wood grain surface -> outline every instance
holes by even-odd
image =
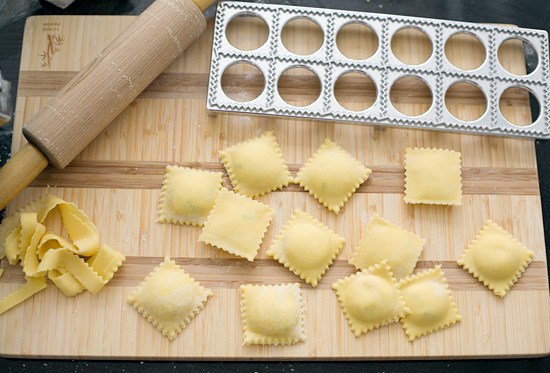
[[[127,261],[111,282],[98,294],[84,293],[73,298],[67,298],[53,285],[0,317],[0,355],[17,357],[165,359],[417,359],[540,356],[550,353],[550,303],[543,224],[533,140],[402,129],[299,119],[232,115],[207,116],[206,95],[213,25],[210,20],[207,31],[150,86],[63,171],[47,168],[7,209],[8,215],[33,199],[49,192],[75,203],[96,223],[102,241],[127,255]],[[330,212],[300,188],[293,186],[258,198],[277,211],[261,245],[257,259],[251,263],[197,241],[201,228],[157,223],[156,210],[165,166],[170,163],[224,172],[217,151],[270,130],[274,132],[293,175],[328,136],[374,171],[368,181],[352,196],[339,215]],[[374,212],[427,240],[416,271],[441,264],[462,319],[461,323],[409,343],[400,323],[391,324],[355,338],[329,285],[355,271],[348,263],[370,218]],[[30,18],[25,30],[12,150],[17,150],[26,143],[20,132],[23,124],[130,23],[134,17],[76,17],[45,16]],[[203,285],[215,292],[205,307],[174,341],[169,341],[127,303],[127,295],[168,254]],[[242,346],[239,285],[246,283],[279,283],[300,281],[306,305],[307,342],[289,346]],[[267,248],[297,207],[313,216],[347,239],[344,248],[315,289],[264,254]],[[535,253],[532,264],[504,299],[496,296],[455,263],[488,218],[498,223]],[[403,202],[403,156],[406,147],[439,147],[462,152],[464,204],[459,207],[408,205]],[[485,111],[483,97],[459,89],[446,101],[453,115],[474,119]],[[480,49],[464,39],[448,46],[448,56],[461,66],[468,66],[482,58]],[[10,266],[4,258],[0,264],[6,271],[0,279],[0,297],[6,296],[25,282],[20,266]],[[408,95],[409,86],[396,93],[396,107],[414,113],[426,108],[426,95]],[[232,25],[231,32],[241,36],[244,46],[254,44],[262,35],[257,22]],[[426,48],[424,41],[405,34],[403,38],[422,48],[397,46],[399,57],[416,61]],[[50,66],[41,66],[41,52],[48,47],[48,35],[62,35],[65,40],[51,59]],[[529,118],[529,102],[521,95],[515,96],[506,110],[526,122]],[[513,46],[506,53],[506,65],[520,72],[525,68],[521,47]],[[367,37],[369,48],[375,45],[372,33],[361,35],[356,29],[339,36],[342,50],[356,45],[354,38]],[[363,93],[349,81],[353,93],[340,95],[351,108],[374,91]],[[318,36],[292,38],[287,31],[284,44],[296,47]],[[54,216],[47,221],[49,229],[63,233],[59,218]],[[245,77],[238,75],[226,80],[229,91]],[[299,102],[300,92],[288,86],[288,94]],[[250,78],[251,90],[261,79]],[[224,184],[231,187],[225,171]]]

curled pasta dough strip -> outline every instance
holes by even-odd
[[[20,222],[21,230],[19,235],[18,252],[18,259],[22,261],[25,259],[28,247],[30,246],[32,237],[36,228],[37,218],[37,213],[24,213],[20,215]],[[21,265],[25,265],[22,262]]]
[[[5,256],[7,257],[8,261],[11,265],[15,265],[19,259],[19,245],[21,234],[21,226],[18,226],[8,235],[5,241]]]
[[[87,262],[90,267],[106,282],[110,281],[114,275],[114,274],[122,264],[125,259],[124,255],[114,250],[110,247],[108,245],[104,244],[97,253],[92,256]]]
[[[46,231],[46,227],[38,222],[36,213],[25,213],[21,215],[21,226],[22,228],[21,233],[20,248],[21,254],[20,258],[23,266],[23,270],[27,276],[34,276],[35,273],[39,264],[39,260],[37,250],[40,240]]]
[[[43,202],[37,205],[38,221],[40,222],[44,221],[50,212],[56,207],[63,204],[68,203],[60,198],[53,195],[46,195],[42,200]]]
[[[14,233],[12,232],[20,226],[20,214],[27,212],[38,212],[44,205],[46,201],[50,196],[49,194],[38,199],[23,207],[18,211],[12,215],[3,219],[0,225],[0,259],[7,255],[8,245],[7,238]],[[18,233],[14,234],[17,235]]]
[[[84,286],[70,273],[62,268],[57,269],[52,269],[48,271],[48,277],[67,297],[71,297],[81,293],[85,290]]]
[[[88,290],[94,294],[100,291],[101,289],[107,282],[102,279],[86,262],[77,255],[64,248],[50,250],[45,253],[36,273],[35,276],[44,275],[46,271],[54,269],[64,268],[66,270]]]
[[[0,301],[0,315],[6,311],[27,299],[31,297],[31,296],[47,287],[44,277],[30,277],[26,276],[27,283],[21,287],[13,293],[9,295]]]
[[[91,256],[99,249],[99,237],[97,229],[84,212],[78,209],[73,203],[67,202],[53,195],[47,195],[30,204],[3,221],[0,225],[0,259],[8,255],[9,247],[8,237],[13,237],[14,231],[18,229],[20,216],[24,213],[31,212],[37,213],[37,222],[41,224],[55,207],[59,206],[66,229],[73,242],[77,254],[85,256]]]
[[[64,248],[72,252],[76,253],[77,250],[72,244],[62,237],[52,232],[47,232],[43,235],[38,247],[38,256],[41,261],[46,252],[50,250],[55,249]]]
[[[96,227],[82,211],[77,208],[74,204],[63,201],[65,203],[59,205],[65,226],[69,235],[73,241],[73,244],[76,249],[76,253],[83,256],[90,256],[98,251],[100,242]]]
[[[48,277],[68,298],[82,293],[85,289],[84,287],[72,274],[62,267],[55,269],[50,269],[48,272]],[[77,249],[72,244],[62,237],[52,232],[47,232],[43,235],[38,248],[38,257],[42,260],[46,251],[64,248],[76,254]]]

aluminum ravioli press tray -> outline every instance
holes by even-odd
[[[215,26],[207,105],[207,110],[255,114],[288,116],[453,131],[550,139],[550,106],[548,35],[545,31],[537,30],[371,13],[250,3],[224,2],[218,5]],[[318,99],[309,105],[302,107],[293,106],[284,101],[277,90],[278,78],[291,67],[304,67],[315,73],[321,82],[321,92]],[[261,71],[266,79],[264,89],[258,97],[248,102],[237,102],[224,93],[221,83],[223,73],[229,66],[240,62],[249,62]],[[363,72],[376,84],[376,98],[373,105],[362,111],[352,111],[340,106],[334,95],[334,84],[340,76],[349,72]],[[423,115],[409,116],[397,111],[390,101],[390,90],[394,82],[408,76],[420,78],[432,91],[432,105]],[[451,115],[444,102],[445,92],[456,82],[471,82],[482,90],[487,102],[487,109],[481,117],[474,121],[463,121]],[[286,23],[297,18],[306,18],[316,23],[324,34],[323,44],[311,55],[297,55],[285,49],[281,37],[281,31]],[[336,36],[340,28],[350,23],[363,23],[374,31],[378,39],[378,48],[372,56],[364,60],[353,60],[343,55],[336,45]],[[517,126],[506,120],[499,108],[499,99],[506,90],[514,87],[524,88],[535,96],[540,106],[540,115],[529,126]],[[391,41],[394,34],[405,27],[422,30],[432,42],[432,54],[423,64],[413,66],[403,63],[394,56],[391,49]],[[242,15],[258,16],[265,22],[269,30],[267,41],[257,49],[247,52],[236,48],[226,38],[226,27],[232,19]],[[450,63],[445,54],[444,47],[448,38],[459,33],[473,34],[485,47],[486,57],[481,66],[471,71],[461,70]],[[538,56],[538,65],[530,74],[523,76],[513,75],[501,66],[497,56],[499,45],[510,39],[519,39],[530,44]]]

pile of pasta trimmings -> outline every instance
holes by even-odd
[[[20,261],[27,283],[0,301],[0,315],[48,286],[45,279],[45,275],[69,298],[87,290],[95,294],[109,281],[125,259],[124,255],[114,250],[105,244],[101,246],[97,229],[87,216],[72,203],[63,200],[53,195],[47,195],[26,206],[16,213],[3,221],[0,227],[0,259],[7,257],[9,264],[14,265]],[[44,224],[47,217],[55,208],[59,208],[65,228],[72,242],[48,230]]]

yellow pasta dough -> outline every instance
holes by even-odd
[[[52,232],[46,232],[42,237],[39,244],[37,252],[39,259],[42,260],[44,254],[49,250],[55,249],[64,248],[76,254],[76,249],[72,244],[62,237]]]
[[[0,258],[13,253],[15,244],[18,244],[17,237],[20,233],[21,228],[20,221],[22,213],[37,213],[37,219],[38,223],[43,223],[47,216],[54,208],[59,207],[65,227],[72,241],[76,255],[91,256],[99,249],[99,236],[96,228],[83,211],[79,210],[73,203],[67,202],[53,195],[49,194],[25,206],[20,210],[11,216],[3,220],[0,226]]]
[[[71,273],[61,267],[56,269],[50,269],[48,272],[48,278],[68,297],[75,296],[83,292],[85,288]]]
[[[166,336],[171,340],[187,325],[204,306],[209,297],[213,295],[212,291],[201,286],[173,261],[166,257],[128,297],[128,302]]]
[[[398,280],[411,274],[412,273],[425,244],[425,240],[392,224],[375,213],[370,220],[355,252],[353,258],[348,261],[358,269],[365,269],[384,260],[387,260],[395,277]]]
[[[104,244],[99,251],[87,260],[87,264],[105,281],[109,282],[122,264],[125,259],[126,259],[124,255],[114,250],[109,246]]]
[[[12,232],[4,239],[4,246],[5,248],[4,253],[8,261],[11,265],[15,265],[20,257],[20,250],[21,228],[21,224],[12,230]]]
[[[499,296],[504,297],[512,286],[519,278],[531,261],[533,253],[525,247],[512,236],[498,225],[490,220],[488,220],[481,231],[467,248],[457,263],[462,266],[481,282]]]
[[[44,278],[47,272],[50,280],[67,296],[74,296],[86,289],[95,294],[109,281],[122,263],[124,256],[105,245],[98,252],[99,238],[96,228],[86,215],[73,204],[52,195],[48,195],[29,204],[12,216],[4,220],[0,226],[0,243],[10,264],[16,264],[20,259],[27,281],[25,285],[12,294],[0,301],[0,308],[4,311],[15,306],[46,286]],[[56,206],[60,210],[62,219],[66,229],[73,243],[51,232],[46,232],[46,227],[41,223]],[[94,254],[87,264],[79,255],[88,256]]]
[[[72,203],[71,203],[58,199],[56,203],[59,207],[61,211],[63,222],[69,236],[72,240],[73,245],[76,249],[76,254],[84,256],[91,256],[99,249],[100,245],[99,235],[95,226],[84,212],[80,210]],[[39,222],[43,222],[46,216],[45,215]]]
[[[124,255],[114,250],[107,245],[103,245],[95,254],[86,261],[88,268],[79,261],[76,260],[77,256],[66,253],[56,257],[55,262],[49,257],[50,264],[48,264],[48,276],[61,291],[67,296],[74,296],[86,289],[75,277],[83,276],[82,271],[88,274],[92,280],[91,291],[96,292],[100,290],[104,284],[111,280],[114,274],[122,264],[125,259]],[[47,232],[42,238],[38,250],[38,256],[42,260],[45,254],[53,250],[60,249],[74,253],[74,247],[65,239],[51,232]],[[66,258],[76,262],[78,267],[71,267],[72,271],[65,270]]]
[[[291,344],[306,341],[305,326],[305,311],[299,283],[279,285],[244,285],[240,286],[241,294],[241,307],[243,326],[243,345],[258,344]]]
[[[338,213],[348,199],[363,182],[367,180],[372,171],[364,166],[339,146],[327,138],[317,151],[298,172],[295,181],[321,203],[331,211]]]
[[[317,286],[319,280],[331,264],[341,250],[345,240],[332,231],[315,219],[300,210],[296,210],[291,218],[283,228],[268,250],[267,255],[275,259],[314,287]]]
[[[41,262],[40,263],[34,276],[44,276],[48,270],[63,268],[73,276],[89,291],[95,294],[100,291],[107,282],[100,277],[82,258],[64,248],[50,250],[45,253]]]
[[[399,283],[406,305],[412,312],[400,320],[410,341],[412,341],[416,338],[453,325],[461,319],[448,287],[448,285],[440,266],[436,266],[435,268],[421,272],[403,279]]]
[[[278,189],[288,185],[292,179],[287,166],[283,158],[278,144],[273,133],[270,131],[260,136],[232,146],[219,152],[222,162],[227,170],[233,185],[236,192],[247,196],[253,198]]]
[[[167,166],[160,197],[158,209],[158,222],[165,223],[173,223],[199,226],[203,225],[214,204],[222,185],[223,175],[221,172],[212,172],[176,166]]]
[[[230,253],[247,259],[252,262],[256,256],[262,240],[271,220],[274,210],[268,206],[261,203],[222,188],[220,192],[219,197],[207,220],[199,237],[199,241],[215,246]]]
[[[404,199],[406,203],[415,204],[462,205],[461,163],[461,153],[449,150],[416,148],[407,148],[405,155],[405,195]]]
[[[331,286],[336,292],[341,306],[350,326],[356,337],[373,329],[399,320],[410,312],[406,306],[396,280],[393,276],[387,261],[384,261],[338,281]]]
[[[45,226],[37,222],[37,213],[23,213],[21,216],[21,229],[20,246],[19,250],[24,272],[27,276],[33,276],[36,271],[39,264],[38,251],[38,245],[46,230]]]
[[[0,315],[15,306],[34,295],[36,293],[46,288],[47,286],[44,277],[33,277],[25,276],[27,283],[14,292],[6,297],[0,300]]]
[[[11,216],[4,218],[0,224],[0,259],[7,255],[10,264],[15,264],[18,259],[18,236],[20,233],[20,215],[25,212],[38,212],[44,206],[50,195],[45,196],[40,198],[23,207]],[[11,249],[11,253],[7,252]]]

